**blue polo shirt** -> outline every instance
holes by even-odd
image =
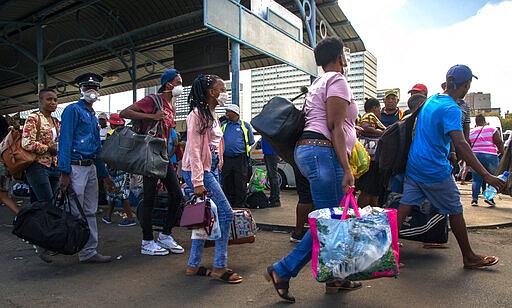
[[[388,127],[401,119],[402,112],[401,110],[397,108],[395,112],[391,114],[386,114],[383,107],[381,110],[381,115],[379,119],[384,126]]]
[[[462,131],[462,126],[461,122],[462,112],[460,107],[450,96],[442,94],[437,94],[430,97],[424,104],[418,116],[414,133],[414,137],[410,149],[406,170],[406,175],[410,177],[416,182],[429,183],[441,182],[451,174],[452,168],[448,158],[451,138],[448,134],[452,131]]]
[[[104,164],[96,158],[101,153],[101,144],[99,132],[99,123],[96,117],[93,109],[89,109],[83,100],[80,99],[75,103],[68,106],[63,111],[62,116],[59,140],[58,163],[58,171],[68,174],[71,173],[71,160],[94,159],[97,169],[98,177],[107,177],[108,173]]]
[[[222,122],[221,127],[226,123],[226,126],[223,134],[224,140],[224,155],[231,157],[239,156],[241,154],[246,154],[246,148],[243,131],[241,127],[242,123],[240,119],[235,123],[228,120]],[[248,131],[248,144],[250,145],[254,144],[254,138],[252,128],[250,124],[244,121],[244,124]]]

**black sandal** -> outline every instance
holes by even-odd
[[[211,276],[211,270],[203,266],[200,266],[198,269],[198,270],[196,274],[198,276]]]
[[[193,267],[189,266],[188,265],[186,270],[185,275],[190,276],[211,276],[212,271],[209,269],[203,266],[199,266],[197,269]]]
[[[289,281],[279,283],[275,281],[273,274],[274,270],[273,266],[269,266],[268,268],[267,266],[266,272],[264,275],[267,281],[272,282],[275,289],[280,298],[287,300],[287,301],[292,303],[296,302],[294,297],[289,295]],[[286,291],[282,294],[278,291],[283,290]]]
[[[222,281],[231,284],[237,284],[242,282],[243,280],[243,278],[238,274],[231,270],[227,270],[220,276],[215,275],[212,271],[211,277]],[[237,278],[231,278],[235,275],[239,277]]]
[[[349,280],[343,280],[339,279],[341,280],[334,280],[326,283],[326,294],[331,294],[336,293],[341,290],[352,291],[362,288],[362,283],[360,282],[353,282]]]

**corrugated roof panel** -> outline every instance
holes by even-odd
[[[46,0],[11,0],[0,4],[0,33],[10,33],[5,38],[19,45],[27,53],[36,59],[36,27],[28,25],[21,26],[19,22],[45,19],[43,30],[43,54],[45,59],[50,60],[45,66],[49,86],[64,89],[64,84],[71,82],[78,74],[88,71],[94,71],[107,77],[115,74],[119,79],[106,78],[102,85],[102,94],[131,90],[132,86],[130,74],[118,57],[128,60],[128,70],[132,64],[130,59],[126,55],[131,48],[137,51],[136,64],[137,88],[158,84],[159,74],[166,68],[173,66],[173,44],[208,35],[213,32],[203,26],[203,0],[162,1],[100,0]],[[37,64],[18,51],[14,51],[5,45],[0,45],[0,111],[16,109],[26,109],[36,102],[36,90],[34,86],[37,79]],[[277,61],[254,50],[242,47],[241,52],[241,68],[246,69],[277,64]],[[341,22],[347,20],[335,0],[316,0],[319,10],[329,23]],[[345,40],[359,37],[352,26],[348,24],[340,27],[335,27],[336,35]],[[60,94],[61,101],[72,101],[79,97],[75,86],[67,85],[65,93]],[[298,15],[295,0],[276,1],[293,11]],[[364,50],[364,44],[360,41],[351,41],[348,45],[353,51]],[[103,42],[108,44],[104,46],[94,42]]]

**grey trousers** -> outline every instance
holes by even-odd
[[[96,215],[98,204],[98,182],[96,174],[96,169],[95,165],[87,166],[82,166],[72,165],[72,170],[70,175],[71,179],[71,186],[79,201],[84,211],[90,230],[90,236],[88,241],[81,251],[78,254],[80,262],[81,261],[87,260],[97,253],[96,249],[98,244],[98,233]],[[72,214],[76,216],[80,216],[80,214],[73,198],[70,198]]]

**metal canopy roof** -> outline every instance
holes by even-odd
[[[38,80],[47,81],[38,87],[52,87],[58,91],[60,103],[78,100],[78,88],[73,83],[74,78],[82,72],[93,71],[105,77],[101,91],[102,95],[110,94],[157,85],[162,71],[174,65],[173,54],[173,44],[213,35],[214,33],[203,25],[203,0],[156,1],[101,0],[0,0],[0,113],[3,114],[35,108],[37,104]],[[316,0],[317,26],[323,19],[329,36],[335,35],[341,38],[352,51],[366,50],[363,43],[335,0]],[[250,48],[241,46],[241,70],[277,64],[277,61]],[[298,0],[276,1],[300,17]],[[242,0],[242,4],[249,7],[250,0]],[[310,43],[305,34],[305,45]],[[318,25],[316,37],[320,38]]]

